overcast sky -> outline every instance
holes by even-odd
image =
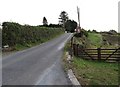
[[[86,29],[86,30],[90,29],[92,30],[94,29],[98,31],[107,31],[113,29],[117,31],[118,31],[118,1],[120,0],[0,0],[0,23],[7,21],[17,22],[21,24],[37,25],[41,25],[44,15],[47,19],[49,24],[50,23],[54,23],[56,24],[58,23],[58,19],[60,14],[63,10],[67,12],[70,19],[77,21],[77,5],[80,9],[80,17],[81,27]]]

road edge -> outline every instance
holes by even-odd
[[[68,77],[72,84],[72,85],[76,85],[80,87],[83,87],[81,85],[74,74],[72,69],[68,69],[67,72]],[[69,52],[65,52],[67,53],[65,54],[67,58],[67,62],[70,63],[73,58],[72,58],[70,54],[69,56]]]

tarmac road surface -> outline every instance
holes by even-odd
[[[3,57],[2,62],[2,84],[5,85],[69,85],[71,84],[65,73],[63,69],[62,62],[63,49],[66,42],[71,38],[72,34],[70,33],[66,33],[50,41],[34,47],[30,48],[26,50],[21,51],[11,54],[7,56]]]

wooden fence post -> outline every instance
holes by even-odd
[[[73,36],[71,39],[70,45],[71,43],[70,54],[72,58],[73,55],[73,50],[74,52],[73,47]]]
[[[78,56],[78,50],[79,44],[73,44],[73,54],[76,56]]]
[[[76,55],[75,52],[76,48],[75,50],[76,47],[76,44],[73,44],[73,54]]]
[[[98,60],[101,60],[101,48],[97,48],[98,54]]]
[[[78,56],[78,51],[79,53],[78,49],[79,51],[79,44],[77,44],[76,47],[76,56]]]
[[[71,39],[71,49],[73,46],[73,36]]]

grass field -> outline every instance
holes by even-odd
[[[118,34],[114,35],[104,34],[102,34],[103,40],[105,40],[108,44],[102,46],[102,47],[106,48],[110,47],[108,48],[118,48],[119,47],[120,35],[116,35]]]
[[[74,58],[71,66],[72,68],[73,66],[73,70],[79,81],[82,82],[83,85],[118,85],[118,63],[109,63],[103,62],[91,61],[78,58]]]
[[[70,43],[66,44],[66,45],[64,50],[64,52],[65,50],[63,59],[65,71],[69,70],[67,69],[72,69],[75,75],[79,81],[82,85],[92,85],[90,86],[94,85],[99,86],[97,85],[110,85],[108,86],[107,87],[111,86],[112,85],[118,85],[119,83],[118,79],[119,75],[118,72],[119,74],[119,70],[118,63],[110,63],[101,61],[100,63],[100,61],[84,60],[84,59],[73,56],[73,59],[71,63],[68,63],[65,55],[65,52],[69,52],[70,50]],[[105,87],[106,87],[106,86],[103,86]]]
[[[102,44],[102,35],[101,34],[93,33],[88,33],[88,40],[89,40],[88,44],[90,44],[90,47],[97,47],[97,48],[101,46]]]
[[[104,34],[96,33],[92,32],[90,33],[89,31],[87,39],[89,40],[86,41],[87,45],[86,47],[89,48],[100,48],[98,47],[103,48],[107,48],[105,49],[109,48],[107,49],[112,48],[117,48],[115,49],[119,48],[119,45],[120,35],[115,34],[117,35]]]

